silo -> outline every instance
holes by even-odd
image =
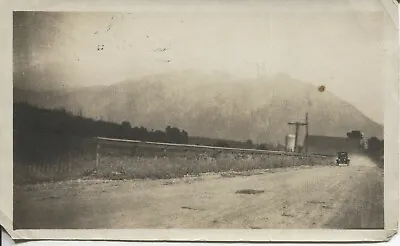
[[[295,135],[287,135],[286,138],[286,151],[290,152],[294,152],[295,150]]]

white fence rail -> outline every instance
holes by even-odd
[[[122,146],[131,147],[156,148],[158,149],[163,148],[167,150],[170,149],[197,150],[215,150],[235,152],[241,152],[251,154],[265,154],[274,155],[297,156],[306,156],[306,154],[302,153],[282,151],[263,150],[257,149],[234,148],[222,147],[218,147],[201,145],[181,144],[169,143],[153,142],[133,140],[121,139],[100,137],[96,137],[98,147],[104,145],[113,146],[117,146],[124,147]],[[307,156],[312,157],[332,157],[331,155],[317,154],[307,154]]]

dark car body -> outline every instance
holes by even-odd
[[[350,158],[348,157],[348,153],[346,152],[338,152],[337,154],[336,163],[337,165],[342,164],[344,164],[349,165],[350,163]]]

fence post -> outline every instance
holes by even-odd
[[[97,143],[96,148],[96,163],[95,167],[97,170],[99,163],[99,157],[100,145],[101,144]]]

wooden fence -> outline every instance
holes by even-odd
[[[227,147],[219,147],[199,145],[180,144],[168,143],[154,142],[131,140],[100,137],[97,137],[97,147],[98,149],[104,146],[109,146],[122,147],[134,149],[144,148],[149,149],[161,149],[167,151],[172,151],[176,150],[183,151],[197,151],[201,152],[212,151],[221,151],[233,153],[258,154],[278,155],[293,156],[299,156],[320,157],[324,158],[329,157],[335,157],[332,155],[317,154],[315,153],[309,154],[293,152],[265,150],[255,149],[231,148]]]

